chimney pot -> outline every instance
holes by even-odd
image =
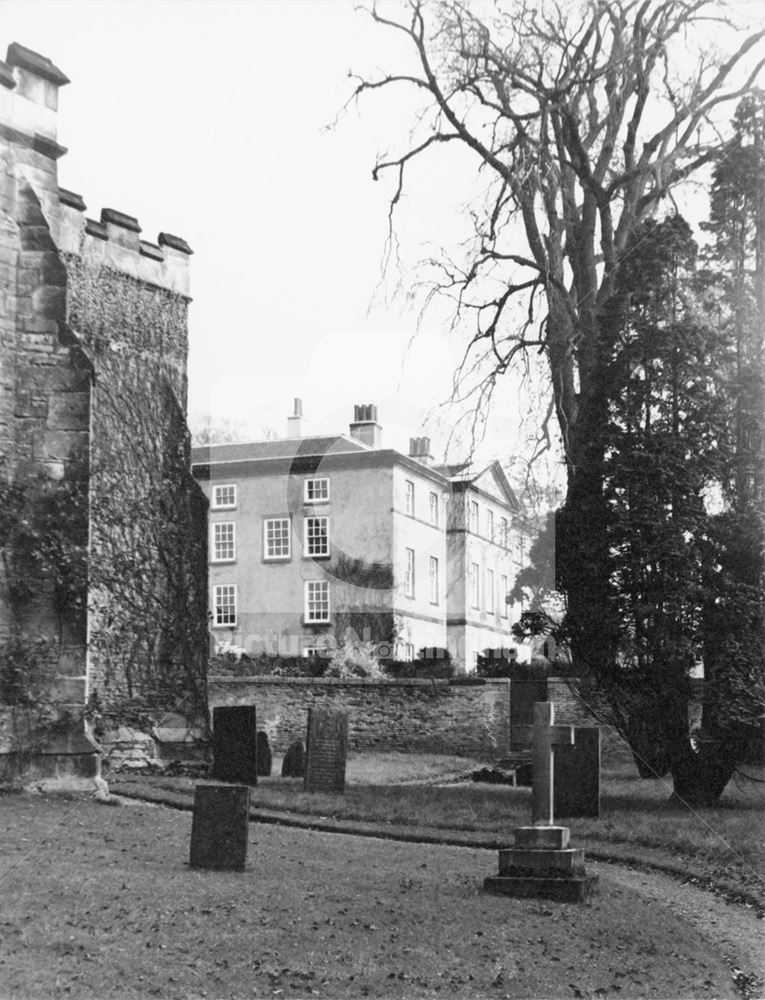
[[[303,424],[302,399],[295,397],[293,401],[293,413],[288,417],[287,424],[287,438],[303,437]]]
[[[350,426],[350,436],[372,448],[381,448],[381,427],[377,421],[377,406],[373,404],[356,404],[354,408],[354,420]]]

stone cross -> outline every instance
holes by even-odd
[[[517,727],[517,735],[522,739],[530,740],[532,748],[532,824],[536,826],[553,826],[553,746],[558,745],[574,745],[574,727],[565,725],[554,725],[554,705],[550,702],[534,702],[533,707],[533,726]]]

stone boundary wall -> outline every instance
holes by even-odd
[[[354,751],[395,751],[413,753],[440,753],[497,758],[509,752],[510,682],[506,679],[477,679],[469,684],[462,681],[411,679],[372,680],[364,679],[253,677],[210,676],[208,680],[208,696],[211,715],[215,707],[254,704],[257,710],[258,728],[264,730],[275,753],[282,754],[295,739],[305,740],[307,712],[310,707],[347,710],[349,714],[349,750]],[[563,681],[556,678],[550,682],[560,722],[582,725],[593,724]]]

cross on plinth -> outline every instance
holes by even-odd
[[[531,742],[532,752],[532,824],[538,826],[553,826],[553,747],[557,745],[573,745],[575,741],[573,726],[563,725],[554,726],[554,705],[550,702],[535,702],[533,706],[533,726],[518,727],[517,736]]]

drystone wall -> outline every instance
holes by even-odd
[[[507,679],[462,681],[406,679],[380,681],[360,679],[247,677],[214,676],[207,681],[211,713],[218,706],[255,705],[258,713],[258,728],[265,731],[275,752],[283,753],[293,740],[304,739],[308,708],[344,709],[349,713],[349,746],[352,751],[395,751],[413,753],[439,753],[497,758],[507,754],[510,743],[510,709],[511,683]],[[560,722],[592,726],[592,721],[563,681],[553,680],[550,686],[551,695],[559,704]]]

